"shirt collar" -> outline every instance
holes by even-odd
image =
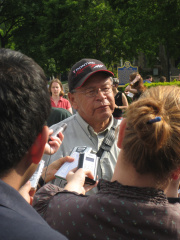
[[[109,193],[118,197],[123,197],[121,196],[131,199],[136,199],[142,202],[143,201],[153,202],[156,204],[160,203],[161,204],[167,204],[168,202],[167,198],[164,193],[163,190],[147,187],[142,187],[128,186],[120,184],[118,181],[111,182],[103,179],[100,179],[97,187],[98,187],[99,192],[104,193]]]
[[[62,97],[61,95],[58,101],[58,102],[61,101],[62,101]],[[52,102],[53,101],[54,102],[53,98],[52,100],[52,95],[50,98]]]

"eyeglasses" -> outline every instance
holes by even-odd
[[[112,85],[106,85],[105,87],[94,89],[96,88],[88,88],[83,91],[79,91],[75,90],[75,89],[70,92],[73,93],[83,93],[85,96],[90,98],[93,97],[98,96],[96,95],[100,92],[99,91],[103,93],[103,95],[107,95],[111,93],[112,91]]]

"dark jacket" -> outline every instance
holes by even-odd
[[[51,228],[41,217],[22,197],[16,190],[7,184],[0,180],[0,239],[3,240],[53,240],[51,239],[58,240],[66,240],[67,238]]]

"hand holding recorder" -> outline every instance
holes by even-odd
[[[35,190],[32,190],[31,186],[31,182],[29,181],[27,181],[19,190],[19,192],[24,199],[31,205],[32,205],[33,197],[35,193]]]
[[[77,192],[77,193],[85,195],[85,193],[89,191],[93,188],[97,186],[98,181],[96,181],[94,185],[85,184],[85,178],[87,177],[91,179],[95,178],[94,177],[91,172],[90,170],[84,170],[83,168],[79,168],[77,171],[77,168],[69,172],[66,177],[67,181],[67,184],[64,189],[65,190]]]
[[[47,183],[53,180],[54,178],[55,180],[55,174],[58,170],[65,162],[69,162],[69,163],[74,161],[74,158],[70,156],[65,156],[67,157],[63,157],[53,162],[47,167],[46,167],[43,169],[41,177],[44,179],[45,179],[45,183]]]
[[[59,159],[51,164],[51,165],[45,168],[44,169],[45,161],[43,160],[41,160],[38,165],[35,172],[30,179],[31,185],[33,190],[36,190],[40,177],[42,182],[40,185],[48,182],[54,179],[54,174],[61,165],[66,161],[72,161],[72,158],[68,159],[64,158],[62,159],[63,160]],[[50,155],[55,153],[59,148],[64,137],[63,136],[62,132],[66,129],[67,125],[68,124],[64,124],[59,127],[59,126],[53,131],[54,130],[49,130],[49,131],[51,135],[49,139],[48,143],[46,143],[44,153],[48,154]],[[45,175],[47,175],[47,179],[46,177]],[[52,173],[53,171],[53,175]]]
[[[74,158],[69,156],[66,156],[55,161],[48,166],[48,168],[46,167],[41,170],[41,165],[44,166],[43,162],[45,161],[41,160],[41,161],[36,170],[36,171],[28,182],[23,185],[20,189],[19,192],[27,202],[31,205],[32,205],[33,197],[36,191],[37,186],[40,176],[41,176],[44,181],[45,178],[45,183],[47,183],[52,180],[55,179],[55,176],[54,176],[58,169],[66,162],[70,162],[74,161]],[[42,175],[41,173],[42,170]]]
[[[50,136],[48,140],[48,143],[46,143],[44,151],[44,155],[45,154],[51,155],[57,152],[64,138],[64,137],[63,133],[67,127],[67,125],[65,122],[64,125],[63,123],[61,127],[57,126],[57,127],[54,131],[51,129],[49,129],[49,136]]]

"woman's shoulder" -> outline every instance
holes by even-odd
[[[120,91],[114,96],[118,98],[122,96],[122,92]]]

